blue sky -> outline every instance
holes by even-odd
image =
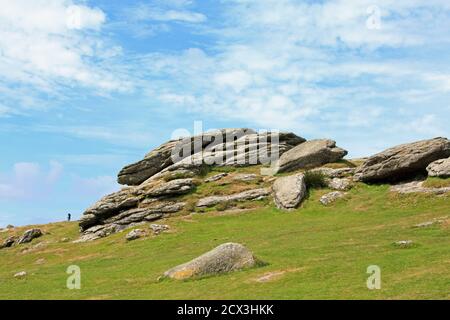
[[[122,166],[140,159],[146,152],[170,138],[175,129],[184,128],[192,132],[194,121],[201,120],[205,129],[224,127],[246,127],[292,131],[306,138],[333,138],[354,157],[367,156],[395,144],[438,136],[449,136],[450,112],[450,4],[447,0],[407,1],[382,0],[312,1],[288,0],[196,0],[115,1],[37,0],[0,0],[0,225],[41,223],[62,220],[69,211],[76,217],[101,196],[117,189],[116,175]]]

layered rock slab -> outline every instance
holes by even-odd
[[[320,166],[328,163],[335,162],[343,158],[347,153],[347,151],[336,146],[336,142],[328,139],[321,139],[319,140],[311,140],[300,144],[282,154],[275,166],[275,173],[279,173],[297,170],[297,169],[312,168]]]
[[[355,181],[373,182],[404,179],[413,175],[424,172],[429,164],[437,160],[450,157],[450,140],[440,137],[432,139],[419,141],[411,143],[399,145],[369,157],[356,171],[354,177]]]

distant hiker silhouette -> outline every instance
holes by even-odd
[[[71,215],[69,212],[67,219],[70,223],[71,220]]]

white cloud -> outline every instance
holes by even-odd
[[[33,199],[40,196],[48,196],[49,193],[60,178],[63,172],[63,168],[60,163],[54,161],[50,162],[48,170],[44,170],[38,163],[24,162],[14,164],[12,172],[8,173],[4,173],[0,175],[0,200],[16,200]]]
[[[120,185],[117,182],[117,178],[112,176],[100,176],[92,178],[87,178],[75,177],[74,182],[74,188],[76,193],[83,195],[89,195],[89,197],[100,197],[117,191],[120,189]]]
[[[67,86],[74,88],[78,86],[99,92],[120,91],[129,91],[132,87],[126,76],[115,70],[110,60],[119,55],[121,51],[117,46],[113,46],[103,39],[99,32],[106,20],[105,14],[99,9],[77,4],[70,0],[17,0],[13,1],[5,0],[0,0],[0,91],[10,91],[4,98],[9,100],[17,106],[21,90],[26,90],[29,100],[38,99],[39,94],[43,92],[55,96],[68,94]]]
[[[374,1],[362,0],[314,2],[285,0],[266,0],[256,1],[234,0],[225,2],[223,27],[207,29],[207,34],[217,39],[211,50],[192,48],[176,54],[163,54],[153,53],[141,58],[138,62],[142,72],[159,80],[148,84],[147,94],[159,98],[162,103],[205,115],[216,115],[227,119],[244,121],[264,127],[297,130],[311,135],[324,134],[325,120],[335,125],[334,130],[356,127],[373,128],[378,125],[385,126],[380,116],[395,117],[395,109],[414,103],[430,103],[447,92],[450,72],[447,61],[440,59],[414,59],[410,52],[406,58],[397,58],[407,50],[419,50],[425,47],[439,49],[450,44],[450,37],[446,31],[450,24],[450,5],[447,1],[432,0],[426,3],[416,0],[405,2],[381,0],[376,3],[380,10],[381,29],[367,29],[368,9]],[[396,54],[383,56],[385,49]],[[440,75],[436,76],[434,69],[440,70]],[[333,126],[327,126],[327,130],[332,130]]]
[[[141,21],[155,21],[168,22],[173,21],[178,22],[197,23],[201,23],[207,21],[207,17],[203,14],[185,9],[183,9],[191,3],[189,2],[184,1],[176,3],[165,3],[164,5],[156,6],[145,4],[141,4],[131,8],[127,10],[127,15],[130,20]],[[170,7],[172,6],[177,7],[173,9],[160,7]]]

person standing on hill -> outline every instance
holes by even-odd
[[[71,219],[71,215],[72,214],[68,213],[67,219],[70,223]]]

